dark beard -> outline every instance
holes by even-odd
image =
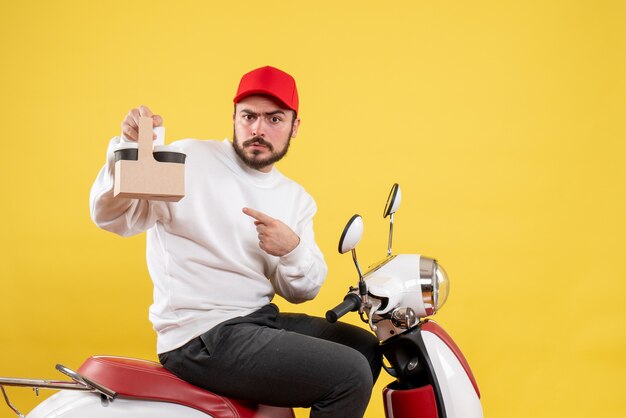
[[[240,145],[238,143],[238,139],[235,132],[233,132],[233,147],[236,153],[247,166],[253,169],[259,170],[280,161],[287,153],[289,149],[291,136],[293,129],[293,124],[291,130],[290,130],[287,143],[283,149],[275,152],[273,146],[261,137],[254,137],[245,141]],[[270,156],[264,159],[259,159],[255,157],[259,154],[254,153],[252,157],[248,157],[244,152],[244,147],[254,143],[258,143],[267,147],[271,154]]]

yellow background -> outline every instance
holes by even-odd
[[[626,376],[625,215],[626,6],[620,1],[362,1],[194,2],[128,1],[4,2],[0,8],[0,103],[2,202],[0,209],[0,376],[58,378],[54,363],[77,367],[91,354],[115,354],[154,359],[155,337],[146,316],[152,290],[144,259],[144,236],[123,239],[98,229],[89,219],[88,189],[104,160],[107,140],[118,133],[120,122],[129,108],[145,103],[164,116],[167,142],[184,137],[223,138],[231,134],[232,97],[240,76],[254,67],[271,64],[292,73],[300,85],[302,127],[286,160],[278,167],[305,186],[317,201],[316,234],[331,271],[318,299],[296,307],[280,301],[281,308],[321,315],[357,280],[350,257],[336,254],[337,240],[346,221],[356,211],[365,218],[365,235],[358,251],[363,266],[380,259],[386,251],[387,225],[381,215],[390,184],[401,183],[404,200],[396,218],[395,251],[436,256],[451,276],[453,292],[437,318],[465,352],[482,391],[485,417],[626,417],[624,382]],[[380,389],[392,379],[382,374],[366,416],[383,417]],[[8,389],[17,405],[28,411],[37,400],[27,389]],[[3,404],[0,418],[13,416]]]

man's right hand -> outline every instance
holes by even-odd
[[[148,107],[142,105],[137,109],[131,109],[121,124],[122,133],[126,139],[136,141],[138,140],[138,121],[141,116],[153,118],[153,127],[158,127],[163,125],[163,121],[162,117],[158,115],[154,115]],[[153,139],[156,139],[156,134],[153,134]]]

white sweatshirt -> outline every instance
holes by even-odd
[[[157,353],[163,353],[179,347],[225,320],[249,314],[268,304],[276,292],[294,304],[316,297],[326,276],[327,268],[322,254],[315,242],[312,222],[316,209],[315,201],[302,187],[273,168],[271,172],[265,173],[247,167],[235,153],[229,140],[217,141],[182,140],[172,143],[187,154],[185,165],[185,196],[178,202],[151,201],[113,197],[114,149],[120,142],[118,136],[109,143],[106,164],[101,170],[91,190],[90,201],[92,219],[99,227],[126,237],[147,231],[147,263],[154,286],[154,301],[150,308],[150,319],[157,333]],[[245,206],[258,210],[285,223],[300,237],[300,244],[290,253],[281,257],[271,256],[260,249],[254,219],[241,212]]]

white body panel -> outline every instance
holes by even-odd
[[[87,392],[67,391],[60,391],[41,403],[28,414],[26,418],[174,418],[212,418],[212,416],[195,409],[172,403],[119,398],[111,402],[107,406],[103,406],[99,395]]]
[[[398,307],[409,307],[413,309],[418,317],[426,317],[426,313],[422,297],[422,291],[420,281],[420,256],[412,254],[399,254],[390,261],[378,269],[366,275],[365,279],[367,283],[369,293],[379,298],[386,298],[389,300],[388,305],[384,308],[377,312],[380,314],[384,314]]]
[[[422,337],[435,372],[438,383],[440,387],[443,398],[447,416],[449,418],[483,418],[483,413],[481,403],[472,383],[458,359],[446,344],[437,336],[430,332],[422,331]]]

